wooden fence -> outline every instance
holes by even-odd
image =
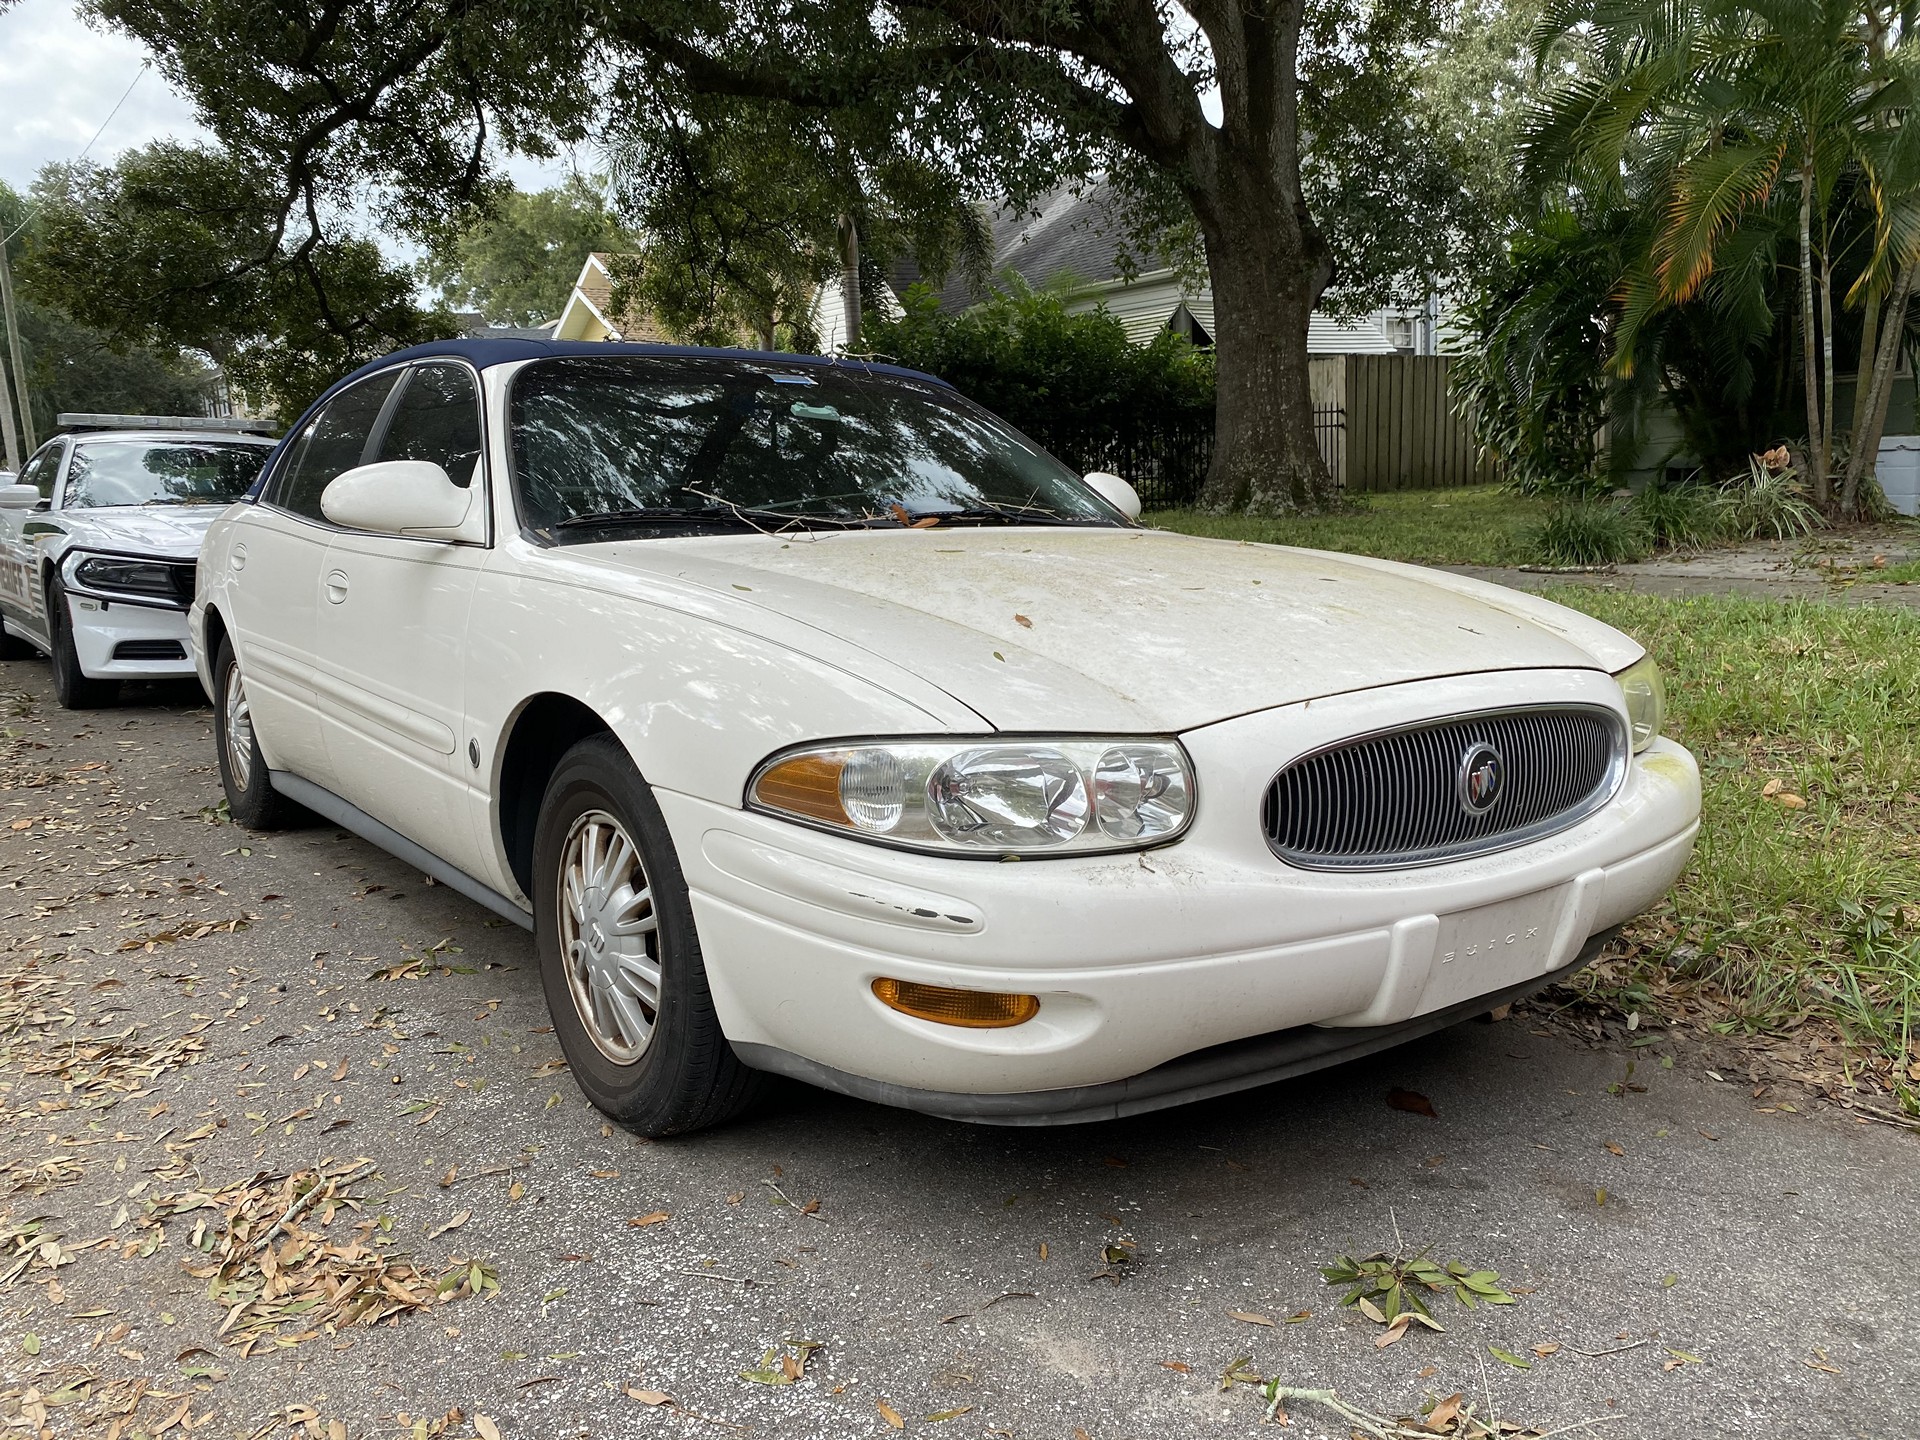
[[[1450,356],[1345,355],[1317,357],[1310,362],[1310,388],[1316,408],[1338,408],[1345,416],[1335,482],[1352,493],[1452,487],[1488,483],[1498,478],[1495,468],[1478,452],[1470,422],[1454,413],[1449,387]]]

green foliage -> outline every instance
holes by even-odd
[[[1033,290],[1011,275],[985,301],[960,314],[943,313],[930,287],[912,286],[903,301],[904,315],[868,325],[868,342],[875,353],[947,380],[963,393],[1033,434],[1126,429],[1146,417],[1164,421],[1210,416],[1214,402],[1212,356],[1195,350],[1184,338],[1162,331],[1145,345],[1131,344],[1121,323],[1104,309],[1070,314],[1065,293],[1055,290]]]
[[[1644,486],[1633,497],[1632,508],[1640,529],[1657,549],[1700,549],[1728,537],[1733,531],[1728,508],[1720,492],[1702,483],[1669,484],[1657,479]]]
[[[1750,460],[1747,474],[1723,488],[1720,499],[1726,533],[1743,538],[1789,539],[1807,535],[1824,522],[1821,513],[1808,499],[1805,484],[1794,466],[1773,473],[1757,460]]]
[[[1539,59],[1550,80],[1531,117],[1525,150],[1529,175],[1546,196],[1577,196],[1589,209],[1626,212],[1632,239],[1607,306],[1610,369],[1621,378],[1658,374],[1688,426],[1688,439],[1716,477],[1730,472],[1779,425],[1767,412],[1797,398],[1803,412],[1812,500],[1826,505],[1831,473],[1844,468],[1839,505],[1851,511],[1885,416],[1866,400],[1900,347],[1876,345],[1879,331],[1895,326],[1913,340],[1907,301],[1920,258],[1920,138],[1905,118],[1920,96],[1920,45],[1909,13],[1850,0],[1682,0],[1658,6],[1567,0],[1539,30]],[[1851,463],[1836,467],[1844,419],[1836,413],[1835,376],[1849,369],[1859,376]],[[1735,435],[1719,420],[1731,409],[1749,424]],[[1673,383],[1676,368],[1708,383]]]
[[[1648,537],[1637,515],[1626,506],[1609,499],[1577,499],[1564,502],[1553,510],[1535,535],[1535,546],[1545,563],[1569,567],[1598,566],[1644,559],[1649,549]]]
[[[1452,1291],[1458,1301],[1471,1310],[1483,1305],[1500,1306],[1516,1304],[1514,1297],[1500,1286],[1497,1272],[1454,1260],[1442,1266],[1423,1253],[1411,1257],[1379,1252],[1359,1260],[1342,1254],[1320,1271],[1329,1286],[1349,1288],[1341,1303],[1345,1307],[1358,1308],[1370,1318],[1390,1324],[1402,1314],[1433,1320],[1425,1297]]]
[[[1473,420],[1477,441],[1498,463],[1513,488],[1522,494],[1583,493],[1604,484],[1596,440],[1607,417],[1609,390],[1605,369],[1608,341],[1604,310],[1620,266],[1620,236],[1588,225],[1570,209],[1548,212],[1514,237],[1505,256],[1488,271],[1478,290],[1462,305],[1459,320],[1468,338],[1451,371],[1456,403]]]
[[[0,234],[21,230],[8,248],[17,270],[15,277],[16,305],[27,367],[26,386],[38,437],[50,433],[58,413],[71,411],[135,414],[201,414],[204,409],[212,377],[203,361],[176,348],[130,345],[101,331],[81,324],[42,296],[30,269],[17,269],[35,247],[39,225],[22,196],[0,181]]]
[[[559,187],[532,193],[509,191],[492,199],[483,217],[443,243],[422,263],[422,274],[454,308],[478,310],[489,323],[533,327],[559,318],[588,254],[629,250],[636,242],[613,218],[596,184],[576,174]]]
[[[272,175],[228,152],[164,141],[124,154],[113,167],[47,167],[34,188],[41,210],[21,272],[39,296],[121,344],[195,348],[215,358],[236,391],[291,417],[338,376],[379,354],[453,332],[449,315],[419,309],[410,272],[386,261],[373,241],[307,230],[296,243],[280,232]]]

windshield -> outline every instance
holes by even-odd
[[[937,384],[848,368],[725,359],[616,356],[561,358],[529,364],[514,379],[511,414],[515,477],[524,524],[556,540],[603,538],[611,528],[780,528],[954,524],[1122,525],[1122,519],[1070,471],[991,415]]]
[[[117,442],[84,443],[76,448],[67,479],[63,505],[68,508],[172,504],[230,504],[243,496],[257,477],[271,446],[205,442]]]

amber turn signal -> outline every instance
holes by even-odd
[[[872,982],[872,992],[882,1003],[899,1012],[936,1023],[966,1028],[1006,1028],[1025,1023],[1040,1011],[1039,997],[1026,994],[979,991],[924,984],[882,977]]]
[[[771,766],[760,775],[753,787],[753,798],[773,809],[841,826],[851,825],[840,795],[840,778],[846,764],[846,751],[797,755]]]

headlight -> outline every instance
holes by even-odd
[[[1664,723],[1665,701],[1664,683],[1659,668],[1649,654],[1615,676],[1623,692],[1630,723],[1632,750],[1637,753],[1646,749],[1660,732]]]
[[[1191,767],[1181,746],[1169,740],[1075,738],[1013,741],[892,741],[821,746],[779,755],[760,766],[748,788],[749,807],[901,848],[989,856],[1124,850],[1164,843],[1182,833],[1192,816],[1194,789]]]
[[[181,598],[174,581],[174,567],[164,563],[88,555],[77,563],[72,572],[72,580],[78,587],[95,592],[117,593],[176,602]]]

